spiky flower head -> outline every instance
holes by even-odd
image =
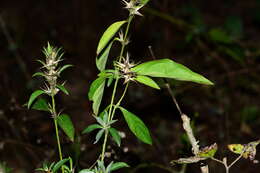
[[[125,6],[124,8],[128,10],[130,15],[136,15],[143,16],[139,11],[144,5],[140,3],[140,0],[130,0],[129,2],[126,0],[122,0],[122,2],[123,2]]]
[[[73,66],[71,65],[65,65],[61,67],[60,68],[59,64],[62,60],[63,52],[61,52],[61,48],[57,48],[52,46],[48,43],[47,45],[48,46],[43,48],[43,52],[45,56],[45,60],[44,61],[38,60],[43,66],[41,67],[42,71],[43,72],[38,72],[33,75],[34,76],[43,76],[45,79],[45,85],[43,89],[47,95],[53,96],[56,95],[59,91],[59,86],[57,82],[59,75],[60,77],[61,72],[65,70],[67,68]],[[62,86],[64,85],[63,83]]]
[[[129,54],[128,52],[125,59],[123,56],[122,61],[123,62],[117,62],[116,61],[115,66],[118,67],[121,77],[125,79],[124,83],[128,83],[130,81],[134,81],[134,79],[136,75],[131,70],[131,68],[135,66],[136,64],[130,62],[129,58]]]

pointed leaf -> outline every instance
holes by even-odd
[[[33,92],[30,97],[28,102],[28,106],[27,104],[28,109],[29,109],[35,99],[39,96],[45,93],[43,90],[37,90]]]
[[[59,168],[63,165],[68,161],[69,161],[69,158],[68,158],[61,160],[55,164],[52,170],[53,173],[54,173],[59,170]]]
[[[213,83],[201,75],[192,71],[183,65],[175,62],[169,59],[161,59],[159,60],[155,60],[146,62],[136,66],[135,67],[131,69],[131,71],[137,73],[137,75],[142,75],[154,77],[158,77],[171,78],[182,81],[188,81],[209,85],[213,85]]]
[[[45,77],[45,74],[41,72],[37,72],[33,74],[32,77],[39,76]]]
[[[45,99],[40,98],[38,99],[33,103],[31,108],[35,110],[45,111],[49,111],[49,108],[47,103]]]
[[[111,172],[125,167],[131,167],[129,165],[124,162],[115,162],[117,163],[113,163],[110,169]]]
[[[94,143],[95,144],[98,142],[104,133],[105,131],[106,130],[103,129],[99,130],[99,131],[96,135],[96,139]]]
[[[57,88],[61,90],[61,91],[67,95],[69,95],[69,93],[67,89],[66,89],[64,85],[57,85]]]
[[[69,116],[70,115],[64,114],[63,114],[59,116],[58,115],[57,120],[58,124],[64,132],[69,138],[72,141],[74,141],[75,129],[73,124]]]
[[[160,89],[160,88],[156,82],[150,78],[146,76],[142,76],[138,75],[134,80],[135,80],[141,83],[156,89]]]
[[[121,107],[119,107],[130,129],[138,139],[139,139],[143,142],[147,144],[153,145],[152,144],[152,140],[148,129],[141,119],[132,113]]]
[[[72,67],[74,66],[70,64],[66,64],[68,65],[65,65],[60,69],[58,73],[59,73],[59,75],[65,70],[68,68]]]
[[[105,70],[106,65],[110,50],[112,46],[113,42],[113,40],[107,47],[103,53],[99,56],[96,58],[96,64],[97,68],[101,71]]]
[[[118,132],[115,128],[109,128],[109,131],[113,139],[117,144],[120,148],[121,142],[121,138]]]
[[[103,127],[98,124],[93,124],[91,125],[90,125],[82,131],[82,134],[89,133],[96,129],[100,129]]]
[[[124,23],[126,23],[126,21],[118,21],[120,22],[116,22],[109,26],[102,36],[98,44],[97,50],[96,54],[97,52],[97,56],[99,54],[111,39],[114,36]]]
[[[99,109],[102,99],[104,91],[105,83],[105,79],[101,84],[96,90],[93,96],[93,106],[92,104],[93,111],[95,115],[98,115],[99,111]]]
[[[91,83],[90,88],[88,93],[88,97],[90,101],[93,101],[93,97],[98,88],[102,85],[105,80],[105,77],[101,76],[99,77]]]

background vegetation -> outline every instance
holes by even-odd
[[[225,149],[228,143],[246,143],[253,140],[259,139],[260,130],[259,107],[259,69],[260,45],[258,32],[260,25],[260,2],[256,0],[245,1],[239,0],[203,1],[151,0],[148,6],[142,10],[143,17],[137,18],[133,24],[131,30],[132,35],[129,50],[133,59],[137,62],[152,60],[148,46],[152,46],[154,53],[162,58],[170,58],[187,66],[198,73],[202,74],[215,83],[215,87],[207,87],[191,83],[172,83],[177,98],[184,112],[192,117],[196,135],[204,146],[215,142],[219,144],[221,155],[227,155],[232,154]],[[78,136],[85,126],[93,122],[91,115],[91,104],[86,97],[90,84],[98,72],[95,67],[95,52],[98,41],[105,28],[119,19],[125,19],[127,14],[120,1],[108,1],[104,0],[86,1],[82,0],[68,1],[29,1],[2,1],[0,9],[0,122],[0,161],[5,161],[16,172],[31,172],[41,165],[42,160],[53,160],[56,156],[54,149],[56,144],[53,128],[48,115],[34,111],[29,111],[23,106],[30,94],[42,81],[32,80],[31,75],[38,70],[38,65],[34,60],[44,56],[40,51],[47,41],[63,47],[67,63],[75,65],[73,69],[64,73],[67,87],[71,92],[71,96],[60,95],[58,101],[70,115],[75,125]],[[139,114],[151,131],[155,145],[149,146],[141,143],[134,138],[125,127],[125,123],[119,124],[119,129],[127,133],[127,140],[123,140],[122,150],[111,144],[112,157],[125,161],[134,168],[131,172],[166,172],[162,169],[154,166],[159,164],[168,167],[170,161],[179,157],[190,155],[190,149],[186,138],[182,129],[180,116],[170,98],[166,89],[158,91],[136,84],[130,87],[123,104]],[[88,167],[94,159],[99,148],[93,144],[95,136],[87,135],[78,137],[73,144],[63,136],[62,141],[65,147],[65,152],[74,154],[74,159],[80,159],[79,166]],[[252,164],[243,159],[238,167],[231,168],[235,172],[257,172],[260,168],[259,164]],[[187,172],[197,169],[196,165],[188,165]],[[221,172],[217,164],[213,164],[213,172]],[[110,95],[109,90],[105,95]],[[112,53],[117,54],[116,49]]]

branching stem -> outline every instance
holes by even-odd
[[[117,89],[119,78],[120,77],[116,77],[116,79],[114,85],[113,91],[111,99],[110,107],[109,108],[108,119],[111,121],[114,116],[115,110],[116,108],[113,109],[114,101]],[[129,16],[125,33],[124,38],[121,49],[119,58],[119,62],[121,62],[123,57],[124,50],[126,45],[126,41],[131,22],[134,16],[130,15],[132,16]],[[105,155],[106,146],[108,135],[108,130],[106,130],[105,133],[104,141],[103,141],[101,157],[101,161],[104,161]],[[119,101],[119,105],[123,98],[128,87],[128,85],[127,85],[125,90],[120,100]],[[118,70],[116,67],[116,72],[118,72]]]

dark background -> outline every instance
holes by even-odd
[[[183,111],[192,118],[197,138],[200,140],[201,147],[217,142],[219,146],[217,157],[221,158],[227,155],[230,161],[235,157],[227,150],[226,145],[232,143],[246,143],[259,139],[260,130],[259,105],[260,79],[259,75],[260,41],[259,31],[260,27],[260,0],[213,0],[209,1],[197,0],[193,1],[163,0],[152,0],[142,11],[143,17],[136,17],[130,30],[131,42],[128,48],[132,59],[136,62],[152,60],[148,47],[151,46],[157,58],[169,58],[178,62],[203,75],[216,84],[211,87],[185,82],[172,81],[172,88]],[[70,143],[61,132],[65,155],[72,155],[77,162],[79,168],[89,167],[97,157],[101,144],[93,145],[95,134],[80,136],[81,131],[94,120],[91,115],[91,104],[88,100],[87,93],[91,82],[95,79],[98,72],[95,66],[95,54],[98,41],[105,29],[113,22],[126,19],[127,12],[119,0],[62,0],[35,0],[13,1],[0,1],[0,152],[0,161],[5,162],[16,172],[33,172],[44,160],[51,161],[57,160],[55,135],[52,121],[47,113],[29,110],[23,107],[33,90],[38,89],[42,85],[42,81],[36,78],[32,79],[31,75],[39,70],[40,65],[34,60],[44,58],[41,51],[48,41],[52,44],[63,48],[65,52],[65,63],[74,64],[73,68],[64,73],[63,79],[67,81],[66,85],[70,92],[70,96],[59,94],[58,99],[58,106],[71,115],[77,131],[77,139],[74,144]],[[111,156],[116,160],[126,161],[133,167],[118,172],[167,172],[162,168],[170,168],[174,170],[180,170],[179,166],[171,167],[169,162],[174,159],[191,155],[190,148],[181,125],[181,119],[165,88],[158,91],[133,83],[130,88],[125,99],[122,104],[143,119],[151,131],[154,142],[154,146],[149,146],[140,142],[131,134],[122,118],[118,114],[118,129],[123,131],[127,134],[127,138],[123,140],[122,148],[117,148],[112,142],[109,149],[116,152]],[[242,159],[230,172],[260,172],[260,164],[253,164],[248,160]],[[224,167],[214,162],[209,162],[211,173],[224,172]],[[187,172],[199,172],[198,163],[187,166]],[[109,101],[112,92],[109,88],[105,95],[105,103]],[[111,58],[115,57],[118,51],[116,46],[112,51]]]

